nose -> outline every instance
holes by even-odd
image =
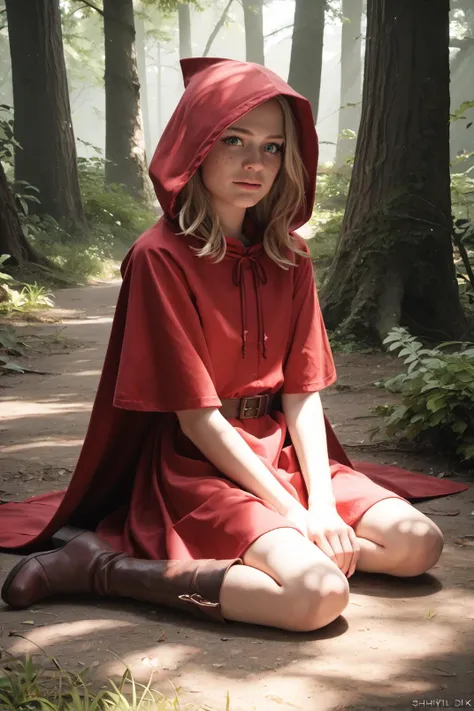
[[[263,168],[263,157],[259,148],[255,147],[249,146],[244,156],[243,163],[244,169],[248,170],[257,171]]]

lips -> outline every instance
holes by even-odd
[[[262,186],[262,183],[250,181],[234,181],[234,184],[247,187],[256,189]]]

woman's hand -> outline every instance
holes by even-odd
[[[301,533],[307,538],[309,538],[308,533],[308,510],[297,501],[295,499],[293,504],[293,502],[280,511],[283,516],[296,526]]]
[[[349,579],[354,573],[360,552],[360,546],[354,530],[344,522],[337,512],[336,507],[330,504],[311,506],[307,514],[307,524],[308,538],[318,546],[338,567]]]

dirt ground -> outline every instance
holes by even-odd
[[[91,667],[97,681],[121,675],[126,662],[138,680],[147,680],[153,671],[155,688],[172,695],[171,682],[180,689],[182,703],[205,704],[223,711],[228,690],[233,711],[279,711],[294,709],[305,711],[433,708],[474,708],[474,548],[460,537],[474,534],[474,487],[465,493],[416,505],[441,526],[447,539],[444,554],[433,572],[415,579],[401,580],[383,576],[357,574],[351,579],[352,599],[343,617],[315,634],[294,634],[239,624],[219,625],[197,621],[180,614],[126,601],[94,600],[45,602],[23,612],[0,607],[1,648],[16,655],[35,650],[35,642],[69,670]],[[7,501],[66,487],[81,447],[100,372],[118,290],[117,281],[59,292],[55,310],[50,314],[58,323],[27,325],[28,333],[54,334],[64,325],[51,354],[32,357],[30,366],[46,374],[25,374],[0,379],[0,499]],[[397,361],[378,355],[336,355],[340,381],[322,394],[327,413],[351,458],[392,463],[437,475],[442,471],[458,480],[463,476],[448,470],[440,458],[403,453],[394,448],[370,445],[368,434],[375,420],[367,417],[371,405],[387,400],[385,394],[372,386],[374,380],[397,371]],[[17,558],[0,554],[0,576],[2,580]],[[13,631],[32,641],[12,636]]]

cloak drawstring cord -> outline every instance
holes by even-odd
[[[245,281],[243,273],[244,267],[247,262],[250,266],[256,295],[258,327],[258,344],[262,351],[263,358],[267,358],[267,342],[268,338],[265,329],[263,309],[260,288],[260,284],[267,284],[267,276],[264,268],[260,261],[250,254],[233,253],[229,251],[230,256],[236,259],[233,270],[233,282],[235,286],[239,286],[240,290],[241,317],[242,331],[242,350],[243,358],[246,358],[248,332],[247,325],[247,299]]]

